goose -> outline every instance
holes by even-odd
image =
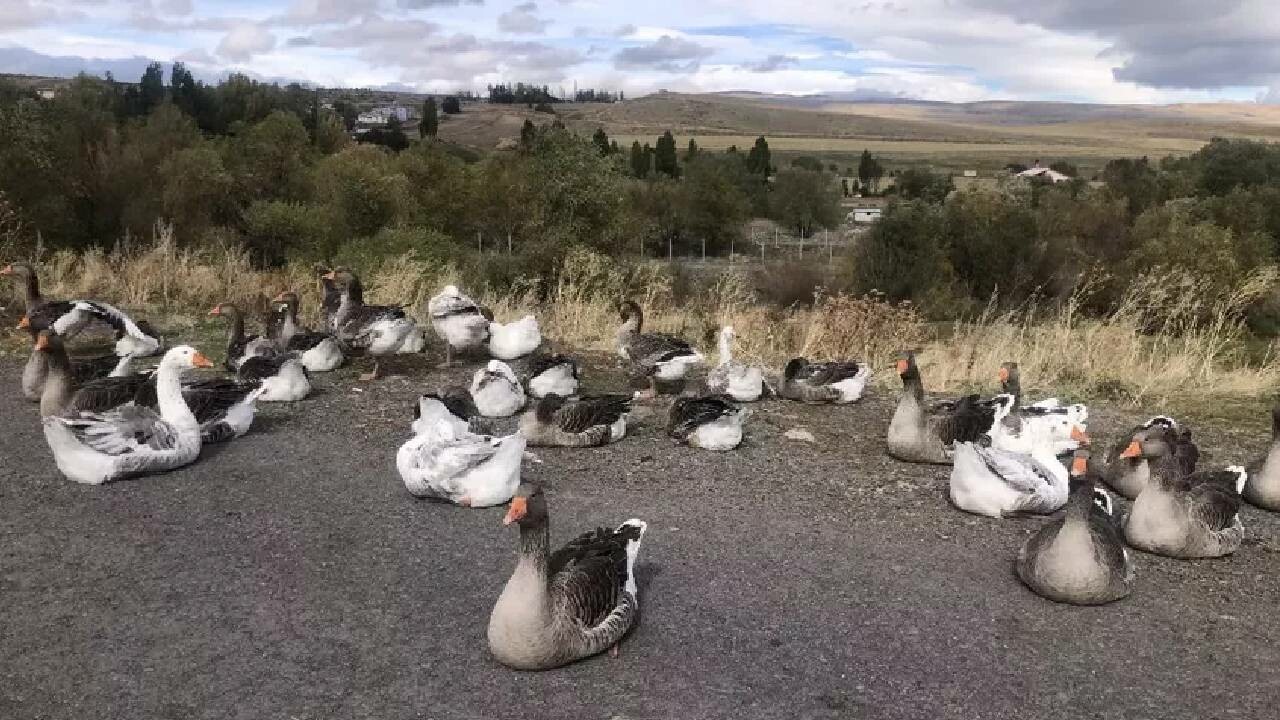
[[[521,417],[520,430],[532,446],[592,447],[604,445],[622,439],[626,433],[627,416],[630,411],[631,397],[626,395],[589,396],[571,400],[553,393],[543,397]]]
[[[458,384],[439,388],[436,392],[423,395],[422,398],[431,398],[443,403],[454,419],[474,433],[482,435],[494,435],[492,420],[480,414],[473,400],[469,389]],[[429,422],[421,418],[420,411],[421,400],[414,406],[415,418],[412,428],[415,433],[419,432],[419,424]]]
[[[1249,477],[1243,491],[1243,498],[1255,506],[1274,511],[1280,511],[1280,405],[1272,408],[1272,439],[1267,454],[1248,468]]]
[[[1058,460],[1052,448],[1044,443],[1027,454],[992,447],[989,436],[959,435],[955,442],[952,468],[949,481],[949,496],[954,505],[964,511],[997,519],[1026,514],[1050,514],[1061,508],[1067,501],[1069,482],[1067,470]],[[1008,408],[997,407],[992,424],[999,424]],[[977,402],[977,396],[971,396],[960,404]]]
[[[47,329],[55,329],[63,339],[71,339],[86,326],[91,317],[75,311],[76,301],[60,300],[50,300],[42,295],[39,288],[38,274],[30,263],[22,262],[13,262],[0,269],[0,276],[8,276],[24,286],[25,313],[32,333]]]
[[[494,606],[486,633],[491,654],[502,664],[520,670],[542,670],[561,666],[609,650],[616,655],[618,645],[636,620],[640,611],[634,565],[648,524],[638,519],[627,520],[613,530],[600,528],[582,533],[554,553],[550,553],[548,507],[540,485],[521,483],[503,520],[504,525],[519,523],[519,555],[515,569]]]
[[[95,412],[108,410],[131,401],[138,388],[147,381],[147,377],[129,372],[114,373],[103,377],[78,377],[68,356],[62,339],[53,330],[42,330],[36,335],[35,350],[44,360],[47,377],[41,390],[40,401],[41,416],[46,417],[81,411]],[[106,356],[117,361],[127,369],[129,358],[118,359],[113,356]]]
[[[1044,425],[1061,426],[1060,420],[1064,416],[1083,429],[1087,425],[1088,413],[1087,406],[1080,404],[1063,405],[1057,398],[1050,398],[1027,405],[1023,405],[1018,362],[1003,362],[997,374],[1001,387],[1001,393],[1011,396],[1013,405],[1011,412],[1006,416],[1003,423],[1008,432],[1016,437],[1026,425]]]
[[[1146,457],[1151,463],[1150,478],[1133,503],[1124,525],[1125,538],[1131,546],[1155,554],[1184,559],[1215,557],[1231,554],[1242,545],[1244,530],[1238,514],[1241,501],[1240,493],[1248,479],[1248,472],[1242,466],[1232,466],[1220,471],[1184,472],[1184,462],[1175,454],[1179,435],[1173,428],[1157,425],[1137,433],[1121,457]]]
[[[523,408],[527,400],[525,392],[510,366],[500,360],[491,360],[486,366],[477,370],[474,374],[469,393],[481,415],[491,418],[509,417]]]
[[[740,444],[743,437],[743,427],[748,411],[733,404],[727,396],[719,395],[702,396],[683,396],[676,399],[669,410],[667,430],[671,436],[693,447],[719,451],[732,450]]]
[[[296,353],[287,353],[274,355],[258,355],[245,359],[236,371],[236,377],[239,382],[260,385],[262,389],[257,398],[264,402],[295,402],[306,398],[312,389],[308,372]]]
[[[228,302],[223,302],[213,307],[209,312],[208,316],[225,318],[228,322],[228,336],[226,356],[224,365],[230,372],[236,372],[244,361],[253,357],[275,355],[277,351],[272,341],[265,336],[253,335],[245,335],[244,315],[236,304]]]
[[[331,270],[321,265],[316,265],[315,270],[319,277],[321,292],[321,310],[322,326],[332,333],[336,333],[337,328],[334,322],[337,311],[341,304],[342,291],[330,275]]]
[[[887,431],[887,447],[889,456],[908,462],[938,464],[952,464],[952,446],[958,436],[975,437],[990,431],[995,412],[990,405],[979,402],[976,395],[948,404],[945,412],[934,414],[926,412],[925,395],[921,377],[913,352],[903,352],[897,362],[897,370],[904,387]]]
[[[1083,448],[1076,451],[1071,468],[1071,485],[1064,516],[1043,525],[1020,547],[1015,566],[1018,577],[1035,593],[1055,602],[1079,605],[1101,605],[1127,597],[1131,593],[1136,575],[1135,567],[1124,544],[1121,528],[1114,516],[1112,498],[1097,483],[1098,478],[1088,468],[1089,451]]]
[[[828,403],[845,404],[857,401],[861,397],[872,371],[868,365],[854,362],[836,362],[812,363],[800,356],[789,361],[785,368],[779,393],[782,397],[808,403]]]
[[[649,387],[645,394],[652,397],[657,394],[657,381],[682,381],[690,368],[704,363],[704,356],[690,346],[686,340],[666,334],[642,332],[644,317],[639,305],[628,299],[619,306],[622,323],[616,333],[616,342],[618,353],[632,364],[635,375],[648,379]]]
[[[724,394],[739,402],[753,402],[759,399],[765,392],[764,374],[761,368],[733,361],[732,344],[737,335],[732,325],[726,325],[721,330],[718,337],[718,364],[708,372],[706,383],[708,391],[713,394]]]
[[[354,347],[363,349],[367,354],[374,357],[374,368],[360,377],[363,382],[380,378],[380,357],[397,353],[406,340],[415,331],[416,323],[406,315],[402,306],[386,306],[366,305],[363,300],[362,284],[355,274],[345,269],[336,269],[325,276],[335,282],[342,292],[340,304],[333,317],[335,333],[338,339]]]
[[[132,373],[132,356],[103,355],[89,358],[78,358],[73,364],[68,360],[70,380],[69,386],[77,386],[98,378],[127,376]],[[53,338],[58,338],[61,347],[61,338],[51,328],[32,333],[33,347],[31,354],[23,369],[21,387],[23,397],[30,401],[41,402],[44,390],[50,370],[50,356],[39,347],[38,339],[41,334],[47,333]],[[29,319],[25,314],[17,327],[30,330]]]
[[[1034,420],[1015,424],[1019,429],[1015,432],[1007,421],[1008,417],[1018,410],[1015,396],[1003,393],[983,402],[998,410],[1002,418],[1001,422],[994,424],[988,434],[994,448],[1005,451],[1026,454],[1030,454],[1038,449],[1046,449],[1056,456],[1072,453],[1084,444],[1088,442],[1083,423],[1075,420],[1079,416],[1071,412],[1055,412],[1039,417]]]
[[[534,352],[541,344],[542,338],[537,320],[533,315],[527,315],[519,320],[505,324],[490,322],[488,326],[489,339],[488,343],[490,354],[495,358],[506,361],[514,360]]]
[[[279,303],[282,311],[282,320],[276,342],[279,351],[298,353],[302,365],[310,372],[325,372],[333,370],[340,366],[345,359],[340,342],[333,336],[327,333],[309,332],[299,324],[297,315],[299,302],[297,294],[293,292],[282,292],[276,297],[274,302]]]
[[[498,438],[471,432],[467,422],[458,418],[439,397],[424,394],[419,400],[413,425],[414,436],[404,443],[397,452],[396,465],[407,490],[415,496],[442,499],[465,507],[487,507],[508,502],[519,484],[526,440],[520,433]]]
[[[566,355],[543,355],[533,355],[522,367],[522,379],[529,395],[535,398],[541,398],[551,394],[569,397],[576,395],[579,388],[579,367],[577,361]]]
[[[438,336],[446,342],[446,359],[442,367],[451,367],[454,350],[463,351],[484,345],[488,339],[493,315],[488,309],[481,306],[469,297],[461,293],[455,285],[448,285],[438,294],[428,301],[428,312],[434,329]]]
[[[1174,431],[1177,443],[1173,452],[1181,463],[1182,472],[1189,475],[1195,470],[1199,452],[1191,437],[1191,431],[1169,416],[1155,416],[1124,433],[1105,458],[1104,482],[1116,492],[1127,499],[1135,500],[1150,479],[1150,460],[1142,455],[1124,457],[1125,453],[1135,436],[1150,428],[1161,427]]]
[[[132,404],[104,413],[82,413],[75,417],[48,417],[43,420],[44,433],[59,470],[72,481],[95,485],[126,476],[170,470],[193,462],[199,455],[202,443],[199,424],[184,400],[181,390],[181,372],[192,367],[213,368],[213,363],[192,347],[183,345],[172,348],[162,358],[156,372],[158,412]]]
[[[115,340],[114,351],[117,356],[148,357],[158,354],[163,346],[163,339],[145,320],[135,320],[123,311],[109,304],[99,301],[77,301],[75,305],[75,313],[91,316],[107,324],[113,329]]]

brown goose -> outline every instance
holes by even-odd
[[[1080,605],[1097,605],[1112,602],[1130,595],[1135,578],[1134,566],[1124,545],[1121,530],[1113,514],[1113,503],[1107,492],[1097,485],[1098,475],[1088,468],[1089,450],[1079,449],[1075,453],[1071,469],[1071,489],[1063,517],[1046,523],[1024,543],[1017,558],[1016,570],[1019,577],[1031,590],[1052,601]]]
[[[518,486],[503,524],[520,524],[519,560],[491,614],[487,633],[490,650],[498,661],[515,669],[536,670],[555,668],[617,646],[638,617],[639,606],[634,567],[647,524],[639,519],[628,520],[614,530],[601,528],[583,533],[552,554],[549,550],[549,524],[547,502],[539,485],[525,482]]]
[[[704,356],[683,339],[662,333],[642,333],[644,318],[640,305],[628,299],[619,305],[619,311],[622,323],[615,334],[616,346],[619,355],[631,363],[633,379],[644,379],[649,384],[644,396],[651,397],[658,393],[658,380],[667,383],[681,383],[690,369],[703,363]]]
[[[989,432],[996,413],[989,403],[977,402],[977,396],[970,397],[966,403],[948,403],[943,413],[931,414],[925,403],[925,392],[913,351],[903,352],[896,364],[904,388],[888,428],[887,439],[888,452],[890,456],[907,462],[941,464],[952,464],[952,447],[957,437],[970,437]]]
[[[287,291],[279,294],[273,302],[280,303],[281,313],[281,320],[275,340],[279,350],[283,352],[297,352],[303,366],[310,372],[324,372],[333,370],[340,366],[345,358],[340,344],[335,337],[327,333],[310,332],[299,323],[298,316],[299,299],[296,293]]]
[[[1137,435],[1152,427],[1166,427],[1176,431],[1177,443],[1174,454],[1181,460],[1183,474],[1193,473],[1198,460],[1198,449],[1192,441],[1190,429],[1179,426],[1175,420],[1167,416],[1156,416],[1124,433],[1107,455],[1104,482],[1119,494],[1130,500],[1135,500],[1150,480],[1150,460],[1140,454],[1125,456],[1125,452]]]
[[[62,339],[55,332],[45,329],[36,334],[35,352],[43,358],[47,369],[47,377],[40,396],[40,409],[42,417],[61,415],[68,412],[100,412],[114,408],[131,401],[138,390],[148,380],[147,376],[124,373],[105,377],[86,377],[76,372],[66,352]],[[127,367],[128,358],[120,359],[110,356],[122,366]]]
[[[1274,511],[1280,511],[1280,405],[1272,409],[1272,439],[1266,456],[1249,467],[1248,471],[1249,477],[1243,492],[1244,499],[1255,506]]]
[[[223,302],[213,307],[207,314],[212,317],[222,317],[228,319],[228,342],[224,365],[230,372],[236,372],[247,359],[258,356],[271,356],[276,354],[276,348],[269,338],[256,335],[245,335],[244,315],[236,304],[228,302]]]
[[[626,432],[627,416],[631,408],[631,397],[626,395],[586,396],[573,401],[554,393],[539,399],[534,407],[521,416],[520,431],[533,446],[591,447],[604,445],[622,439]]]
[[[39,348],[39,337],[41,333],[47,333],[52,337],[58,339],[61,347],[61,338],[55,331],[48,329],[33,331],[28,316],[24,315],[18,327],[32,331],[33,349],[30,357],[24,368],[21,385],[23,396],[30,401],[41,402],[49,373],[50,355]],[[89,358],[79,358],[73,363],[68,360],[69,374],[72,385],[78,386],[96,379],[110,377],[118,377],[131,374],[132,356],[103,355]]]
[[[1242,543],[1244,530],[1238,514],[1241,501],[1240,492],[1248,476],[1243,467],[1233,466],[1221,471],[1203,471],[1187,474],[1176,452],[1178,433],[1173,428],[1157,425],[1138,433],[1121,457],[1145,457],[1151,461],[1151,478],[1136,499],[1126,519],[1124,529],[1126,539],[1133,547],[1156,554],[1185,559],[1223,556],[1233,553]]]

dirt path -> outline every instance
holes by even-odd
[[[520,675],[490,660],[484,639],[488,612],[514,564],[515,533],[500,524],[502,509],[470,510],[413,500],[394,473],[394,450],[406,435],[412,397],[439,382],[395,377],[355,393],[350,371],[318,381],[324,392],[295,407],[271,407],[252,433],[178,472],[94,488],[64,481],[52,466],[32,405],[15,399],[18,368],[0,366],[0,540],[0,718],[614,718],[1259,718],[1272,716],[1280,695],[1280,521],[1252,508],[1243,513],[1250,538],[1236,557],[1193,564],[1139,555],[1139,585],[1131,599],[1102,609],[1056,606],[1024,590],[1010,570],[1018,546],[1040,521],[993,521],[956,512],[945,501],[946,470],[891,462],[881,448],[892,397],[839,409],[772,403],[758,406],[745,447],[724,456],[674,446],[652,417],[621,444],[591,451],[539,450],[544,463],[525,472],[548,486],[554,542],[587,527],[637,516],[649,521],[640,574],[644,618],[615,661],[602,656],[553,672]],[[1262,436],[1197,428],[1210,464],[1253,458],[1265,445]],[[1134,417],[1096,411],[1090,432],[1103,439]],[[795,426],[814,432],[816,447],[783,438]]]

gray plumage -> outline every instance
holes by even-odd
[[[626,395],[586,396],[572,401],[556,394],[551,394],[542,398],[522,416],[520,428],[530,445],[539,446],[589,447],[603,445],[620,438],[625,431],[625,418],[631,408],[631,397]]]

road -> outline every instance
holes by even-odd
[[[598,657],[548,673],[513,673],[488,657],[485,635],[488,613],[515,562],[515,530],[501,526],[502,509],[473,510],[415,500],[405,492],[394,470],[394,451],[406,436],[412,399],[443,377],[414,358],[399,377],[358,385],[351,369],[318,381],[322,391],[300,405],[265,409],[252,433],[180,471],[92,488],[61,479],[42,439],[35,406],[17,399],[18,366],[0,365],[3,466],[0,470],[0,718],[523,718],[680,718],[1273,718],[1280,691],[1280,521],[1251,507],[1242,514],[1251,538],[1235,557],[1192,563],[1138,555],[1139,582],[1132,598],[1100,609],[1057,606],[1024,590],[1011,571],[1015,551],[1040,520],[994,521],[957,512],[945,501],[946,470],[898,463],[885,456],[882,438],[894,397],[886,394],[843,409],[771,402],[757,407],[744,448],[722,455],[677,446],[661,434],[659,416],[644,417],[625,442],[599,450],[538,450],[543,462],[525,472],[548,487],[554,543],[586,528],[639,516],[650,523],[639,566],[643,617],[616,659]],[[1257,433],[1197,427],[1210,463],[1252,459],[1266,444]],[[1095,410],[1092,433],[1105,438],[1136,415]],[[816,445],[786,439],[782,433],[800,426],[813,432]]]

